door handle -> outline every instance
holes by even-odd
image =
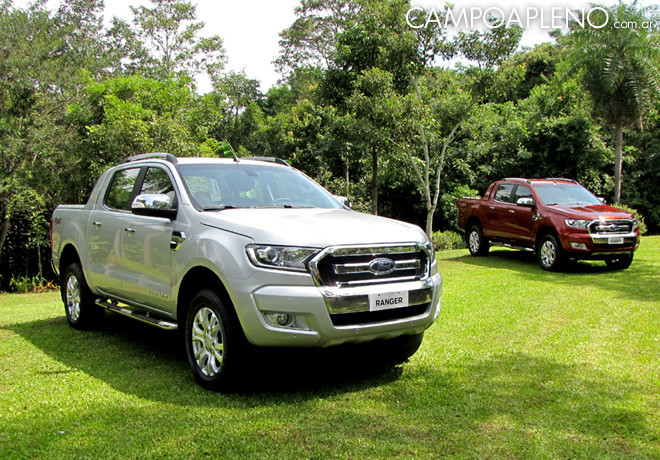
[[[98,221],[94,221],[93,224],[93,226],[97,228],[102,226],[102,222]]]
[[[495,209],[494,206],[489,206],[489,209],[494,210]]]
[[[514,210],[509,210],[508,212],[513,214],[516,212]]]
[[[130,227],[126,227],[124,230],[125,232],[130,233],[135,233],[135,228]]]

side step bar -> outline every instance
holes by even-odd
[[[177,330],[178,326],[177,324],[148,316],[148,314],[141,313],[108,301],[101,299],[96,299],[95,304],[106,309],[120,314],[157,327],[166,330]]]
[[[495,240],[491,240],[490,242],[491,246],[495,246],[504,247],[512,249],[520,250],[528,252],[535,252],[534,248],[530,248],[525,246],[517,245],[509,243],[502,242]]]

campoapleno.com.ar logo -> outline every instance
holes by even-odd
[[[582,28],[588,27],[599,29],[611,25],[616,28],[628,28],[632,29],[645,28],[659,28],[660,24],[654,21],[646,21],[642,24],[612,20],[607,9],[597,6],[582,10],[575,9],[568,7],[514,7],[507,9],[495,6],[491,7],[460,7],[426,8],[419,6],[413,6],[406,13],[407,24],[413,29],[434,28],[450,29],[449,28],[463,29],[512,27],[516,26],[526,29],[537,27],[541,29],[554,29],[565,28],[569,23]]]

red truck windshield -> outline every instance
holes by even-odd
[[[564,184],[550,183],[548,184],[534,184],[534,188],[541,202],[546,205],[598,205],[603,203],[590,192],[579,184]]]

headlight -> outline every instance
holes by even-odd
[[[565,222],[567,226],[574,228],[586,229],[587,225],[590,223],[590,220],[583,220],[569,219],[565,219]]]
[[[306,266],[306,262],[319,251],[316,249],[308,248],[262,245],[250,245],[245,248],[251,262],[255,265],[260,267],[299,271],[307,271]]]

